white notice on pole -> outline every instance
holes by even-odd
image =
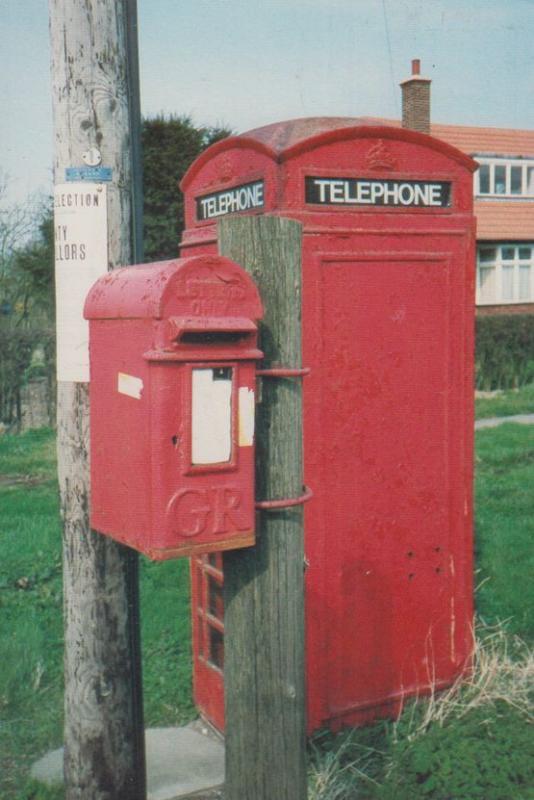
[[[55,185],[54,190],[54,224],[57,334],[57,381],[89,382],[88,323],[83,317],[83,307],[88,290],[99,277],[106,273],[108,264],[107,233],[107,201],[106,186],[102,184],[81,182]]]

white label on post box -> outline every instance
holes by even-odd
[[[135,399],[141,399],[141,396],[143,388],[143,382],[140,378],[119,372],[117,386],[119,393],[129,396]]]
[[[231,461],[232,447],[232,393],[233,371],[232,367],[207,368],[192,369],[192,465],[204,465]]]
[[[255,409],[255,395],[254,390],[246,387],[239,387],[239,400],[238,404],[239,416],[239,433],[238,440],[239,446],[249,446],[253,445],[254,437]]]
[[[83,319],[83,307],[88,291],[98,278],[106,273],[108,265],[107,236],[107,190],[105,185],[85,182],[58,184],[54,188],[54,218],[57,337],[57,377],[59,381],[89,382],[88,321]]]

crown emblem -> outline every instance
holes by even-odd
[[[220,161],[218,165],[218,177],[221,182],[226,182],[233,178],[234,174],[234,170],[231,161],[227,156],[223,156]]]
[[[382,169],[391,170],[395,168],[398,163],[381,139],[376,144],[372,146],[367,155],[365,160],[366,166],[370,169]]]

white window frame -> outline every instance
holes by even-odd
[[[532,187],[529,191],[528,182],[528,168],[534,169],[534,159],[475,156],[474,157],[479,164],[489,166],[489,192],[480,192],[480,171],[475,172],[474,177],[474,192],[476,197],[485,198],[489,197],[502,199],[505,198],[509,199],[534,198],[534,179],[532,182]],[[521,183],[521,192],[517,193],[511,193],[511,167],[521,167],[522,174]],[[495,193],[495,167],[502,166],[505,168],[505,193]]]
[[[476,305],[508,305],[530,303],[534,303],[534,242],[516,242],[479,242],[477,248],[476,293]],[[481,268],[494,268],[495,296],[489,299],[482,299],[481,284]],[[528,298],[519,297],[520,281],[520,270],[529,264],[529,294]],[[512,298],[503,299],[504,278],[506,269],[512,269]],[[481,261],[481,250],[495,250],[495,258],[487,261]],[[529,247],[531,251],[530,259],[519,259],[519,249]],[[514,258],[503,258],[503,251],[507,248],[514,248]]]

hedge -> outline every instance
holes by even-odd
[[[21,390],[28,380],[37,374],[47,379],[48,409],[49,416],[53,415],[54,393],[55,353],[55,339],[54,332],[49,330],[26,328],[19,328],[15,326],[0,327],[0,422],[9,427],[16,426],[21,422]],[[32,357],[38,348],[42,349],[44,363],[37,367],[32,364]]]
[[[534,314],[510,315],[480,316],[476,318],[476,389],[487,390],[516,388],[534,381]]]

